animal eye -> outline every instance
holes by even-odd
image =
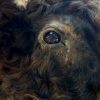
[[[55,44],[60,42],[61,41],[61,37],[58,32],[54,31],[49,31],[45,33],[43,39],[44,37],[44,41],[49,44]]]

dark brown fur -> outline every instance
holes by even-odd
[[[8,0],[0,2],[0,100],[59,100],[100,100],[100,5],[99,7],[100,1],[98,0],[40,0],[30,0],[26,8],[17,7],[16,5]],[[48,24],[50,28],[51,27],[55,27],[61,31],[60,36],[61,34],[63,43],[53,44],[48,44],[43,41],[43,35],[42,35],[45,31]]]

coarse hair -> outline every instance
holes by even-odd
[[[100,100],[100,94],[99,96],[100,90],[100,1],[98,0],[28,0],[27,4],[19,3],[18,0],[11,1],[7,0],[3,1],[0,1],[0,60],[0,99],[3,100],[31,100],[29,99],[36,100]],[[49,38],[52,36],[47,32],[54,32],[53,38]],[[55,38],[56,36],[57,40],[51,41],[51,40]],[[58,35],[55,36],[55,34],[60,34]]]

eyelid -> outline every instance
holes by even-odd
[[[64,37],[68,35],[67,34],[71,33],[69,34],[73,37],[75,37],[74,30],[74,29],[73,25],[69,22],[55,21],[53,21],[49,23],[44,26],[43,31],[49,29],[49,28],[53,28],[54,29],[59,31],[57,32],[60,32]]]
[[[44,28],[43,32],[45,33],[49,31],[54,31],[58,33],[64,33],[62,31],[55,27],[48,27]]]
[[[41,33],[43,37],[44,35],[44,34],[50,31],[54,31],[60,35],[62,40],[63,35],[61,34],[65,34],[63,32],[56,27],[51,26],[53,27],[51,27],[49,26],[45,28],[44,27],[43,31],[41,31],[40,35]]]
[[[38,37],[38,41],[43,44],[46,44],[46,41],[45,43],[43,36],[44,38],[45,33],[50,32],[48,31],[53,31],[59,34],[61,38],[60,38],[62,42],[62,38],[63,34],[62,36],[62,30],[61,32],[58,28],[49,26],[44,28],[43,28],[41,32],[40,32]],[[50,44],[52,46],[56,44]],[[59,43],[58,42],[58,44],[59,44]],[[48,45],[48,44],[47,43],[47,45]]]
[[[64,24],[65,23],[62,23],[58,21],[53,21],[45,25],[41,31],[42,32],[44,33],[48,31],[54,31],[58,33],[60,33],[61,37],[65,35],[67,33],[66,28]]]
[[[73,36],[74,38],[73,34],[74,36],[73,31],[73,29],[70,24],[71,23],[67,23],[65,24],[61,22],[56,21],[52,21],[52,22],[45,24],[41,30],[40,31],[38,37],[38,41],[43,44],[45,44],[45,41],[43,39],[44,34],[49,31],[54,31],[60,34],[61,38],[61,41],[63,41],[67,40],[69,35]]]
[[[55,22],[52,22],[48,24],[45,25],[43,29],[44,30],[53,30],[59,32],[57,33],[61,32],[59,33],[65,33],[66,32],[65,29],[64,25],[58,22],[54,21]]]

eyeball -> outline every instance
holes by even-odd
[[[48,30],[50,31],[45,32],[43,37],[44,41],[48,44],[56,44],[60,42],[61,41],[61,37],[59,33],[60,32],[57,32],[53,30]]]

